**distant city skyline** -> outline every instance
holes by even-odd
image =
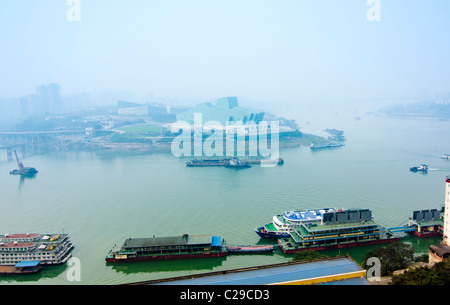
[[[450,91],[450,39],[450,3],[446,0],[427,2],[416,0],[381,1],[381,21],[368,21],[369,6],[366,0],[335,1],[331,0],[309,1],[292,0],[272,1],[192,1],[178,0],[156,1],[80,1],[81,12],[79,21],[69,21],[66,16],[70,7],[65,1],[51,0],[43,2],[30,0],[4,1],[0,3],[0,65],[4,73],[0,74],[0,98],[10,98],[32,94],[37,84],[58,83],[64,96],[86,93],[91,95],[95,92],[130,92],[136,96],[149,95],[201,102],[223,96],[237,96],[243,99],[266,102],[289,102],[332,99],[391,100],[406,98],[419,98],[425,94],[432,96]]]

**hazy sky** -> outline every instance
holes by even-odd
[[[48,82],[60,82],[63,95],[109,89],[126,90],[142,95],[152,91],[155,95],[204,99],[229,95],[264,101],[293,101],[317,98],[403,98],[450,91],[450,0],[381,0],[381,22],[369,22],[366,16],[369,8],[366,0],[169,0],[80,0],[80,21],[67,21],[67,12],[70,8],[66,0],[0,0],[0,97],[14,97],[32,93],[37,85]]]

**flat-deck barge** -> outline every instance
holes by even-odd
[[[193,258],[221,257],[227,254],[224,242],[221,237],[206,235],[193,235],[185,234],[181,236],[165,237],[137,238],[128,238],[118,250],[112,249],[105,258],[106,262],[112,263],[157,260],[184,259]]]
[[[273,159],[257,159],[241,160],[235,157],[234,158],[212,159],[196,159],[185,162],[187,167],[230,167],[230,164],[236,163],[247,164],[251,165],[254,164],[270,164],[283,165],[285,161],[281,158]]]

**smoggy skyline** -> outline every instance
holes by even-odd
[[[398,0],[394,1],[380,0],[380,21],[369,21],[367,15],[371,7],[366,0],[336,0],[303,1],[297,0],[267,1],[247,0],[243,1],[179,0],[152,1],[80,0],[79,21],[70,21],[67,15],[74,5],[69,1],[0,0],[0,67],[0,97],[6,98],[32,94],[38,85],[52,82],[60,84],[62,95],[111,90],[130,92],[143,96],[150,94],[180,98],[204,100],[214,97],[233,96],[267,102],[293,102],[314,99],[388,99],[417,98],[426,94],[432,95],[449,91],[450,67],[450,2],[443,0],[430,2]]]

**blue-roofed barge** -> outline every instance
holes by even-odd
[[[227,254],[226,248],[221,237],[208,235],[193,235],[185,234],[181,236],[165,237],[137,238],[128,238],[118,250],[112,249],[105,258],[106,262],[112,263],[157,260],[181,259],[196,258],[221,257]]]

